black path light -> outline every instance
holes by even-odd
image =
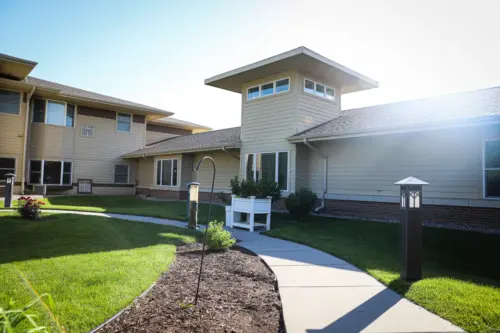
[[[5,200],[4,205],[5,208],[10,208],[12,204],[13,197],[13,193],[15,182],[14,183],[15,178],[15,174],[11,173],[6,173],[8,174],[5,174],[6,183],[4,191]]]
[[[213,176],[210,194],[209,201],[207,224],[205,228],[203,245],[202,254],[199,273],[197,286],[195,300],[194,304],[197,305],[201,278],[205,250],[207,237],[208,225],[210,221],[211,217],[211,210],[214,187],[216,172],[216,165],[213,159],[208,156],[204,156],[198,163],[196,167],[193,167],[193,171],[197,173],[203,161],[208,160],[212,161],[213,169]]]
[[[422,275],[422,222],[423,218],[422,195],[422,186],[428,183],[414,177],[409,177],[394,184],[400,186],[400,252],[402,263],[400,276],[402,280],[411,281],[416,281],[421,279]]]

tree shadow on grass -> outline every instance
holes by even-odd
[[[40,221],[29,221],[16,217],[1,217],[0,222],[0,264],[12,262],[80,254],[126,250],[166,244],[178,246],[186,243],[194,237],[200,237],[196,231],[168,226],[92,216],[86,216],[67,214],[45,215]]]

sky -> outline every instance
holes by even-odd
[[[204,85],[204,79],[301,46],[306,47],[379,82],[380,88],[342,95],[342,110],[456,92],[500,86],[500,43],[498,38],[500,1],[494,0],[417,0],[346,0],[312,1],[284,0],[222,1],[114,0],[58,1],[0,0],[0,52],[38,62],[32,76],[176,112],[174,117],[219,129],[241,125],[241,95]]]

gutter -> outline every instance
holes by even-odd
[[[36,89],[37,88],[33,85],[31,90],[28,94],[26,102],[26,107],[25,126],[24,130],[23,147],[24,151],[23,152],[23,165],[22,174],[21,189],[21,193],[24,194],[26,178],[27,160],[27,141],[28,131],[30,112],[29,114],[31,97],[32,97]]]
[[[240,160],[240,156],[236,156],[234,155],[229,151],[225,149],[225,146],[222,146],[221,150],[225,153],[234,158],[238,160]]]
[[[315,147],[310,144],[307,140],[307,138],[303,138],[302,143],[319,155],[324,159],[323,181],[323,191],[321,197],[321,202],[320,206],[314,209],[314,212],[317,213],[325,209],[326,205],[325,201],[327,193],[327,183],[328,161],[328,156],[322,153]]]

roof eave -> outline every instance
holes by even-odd
[[[151,153],[143,152],[131,153],[123,155],[122,158],[126,159],[129,158],[140,158],[154,156],[165,155],[169,155],[185,153],[192,153],[210,151],[216,151],[226,149],[240,149],[242,144],[233,144],[231,145],[223,145],[214,147],[210,147],[201,149],[189,149],[177,150],[162,152],[157,152]],[[148,150],[145,147],[144,150]]]
[[[294,69],[292,68],[280,68],[288,61],[294,64],[294,57],[306,56],[320,64],[326,65],[348,76],[350,81],[355,82],[355,84],[350,84],[343,87],[342,93],[347,93],[369,89],[379,87],[378,82],[357,72],[339,64],[303,46],[257,62],[214,76],[205,80],[205,84],[211,86],[227,90],[241,94],[241,87],[243,83],[250,81],[249,78],[257,79],[263,77],[272,75],[285,70]],[[302,69],[300,65],[295,69]],[[301,66],[307,66],[304,62]],[[312,66],[310,62],[308,65]]]
[[[495,124],[500,124],[500,115],[490,116],[475,117],[471,119],[478,121],[455,124],[449,124],[450,121],[445,122],[417,124],[405,126],[394,126],[381,129],[365,131],[340,132],[337,134],[323,134],[304,136],[292,136],[286,139],[291,143],[302,143],[305,139],[308,141],[326,141],[340,139],[361,137],[394,134],[417,132],[434,130],[458,128],[472,126],[477,126]],[[466,120],[472,118],[467,118],[459,120]]]

